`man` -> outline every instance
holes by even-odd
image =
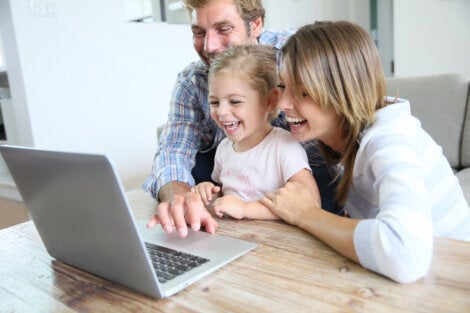
[[[208,233],[214,233],[218,224],[209,213],[196,193],[191,191],[191,186],[198,182],[210,180],[216,147],[224,137],[224,133],[210,117],[210,107],[208,101],[208,89],[207,78],[208,68],[215,57],[231,45],[254,44],[264,44],[273,46],[279,50],[293,31],[275,32],[263,30],[263,26],[265,11],[260,0],[184,0],[185,5],[191,16],[191,27],[193,34],[193,45],[200,58],[197,62],[192,63],[179,74],[172,95],[168,120],[161,136],[158,150],[155,157],[153,172],[143,185],[160,203],[157,207],[157,214],[149,221],[148,226],[152,227],[159,223],[167,233],[173,232],[173,224],[181,237],[187,236],[187,223],[194,230],[199,230],[202,225]],[[332,179],[319,156],[316,146],[312,143],[308,143],[303,146],[307,151],[311,167],[322,197],[322,207],[330,211],[338,212],[339,208],[333,201],[333,193],[334,185],[330,184]],[[286,122],[279,117],[272,124],[286,128]]]

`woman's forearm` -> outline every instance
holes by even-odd
[[[354,231],[356,226],[359,222],[359,220],[339,216],[323,210],[313,209],[304,211],[305,216],[298,221],[300,221],[298,226],[312,234],[338,252],[359,264],[359,260],[354,247]]]

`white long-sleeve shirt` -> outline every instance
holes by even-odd
[[[434,141],[421,127],[420,122],[411,115],[409,101],[398,99],[397,103],[390,105],[376,112],[374,123],[367,127],[362,134],[353,172],[353,183],[345,205],[351,217],[363,219],[356,228],[354,235],[354,245],[362,266],[403,283],[411,282],[425,276],[429,270],[432,257],[434,236],[442,236],[465,240],[470,240],[470,210],[458,181],[440,147]]]

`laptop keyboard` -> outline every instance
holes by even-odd
[[[209,261],[209,259],[204,258],[172,249],[145,242],[145,244],[160,284],[166,282],[196,267]]]

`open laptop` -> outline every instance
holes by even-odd
[[[110,160],[103,155],[50,151],[21,147],[8,146],[2,145],[0,150],[40,236],[49,254],[60,261],[120,284],[154,298],[163,298],[175,293],[254,248],[257,244],[250,242],[225,236],[190,231],[186,238],[179,238],[176,231],[169,235],[163,232],[159,226],[148,230],[145,226],[147,221],[135,221],[116,171]],[[161,256],[166,258],[169,253],[172,260],[160,261]]]

